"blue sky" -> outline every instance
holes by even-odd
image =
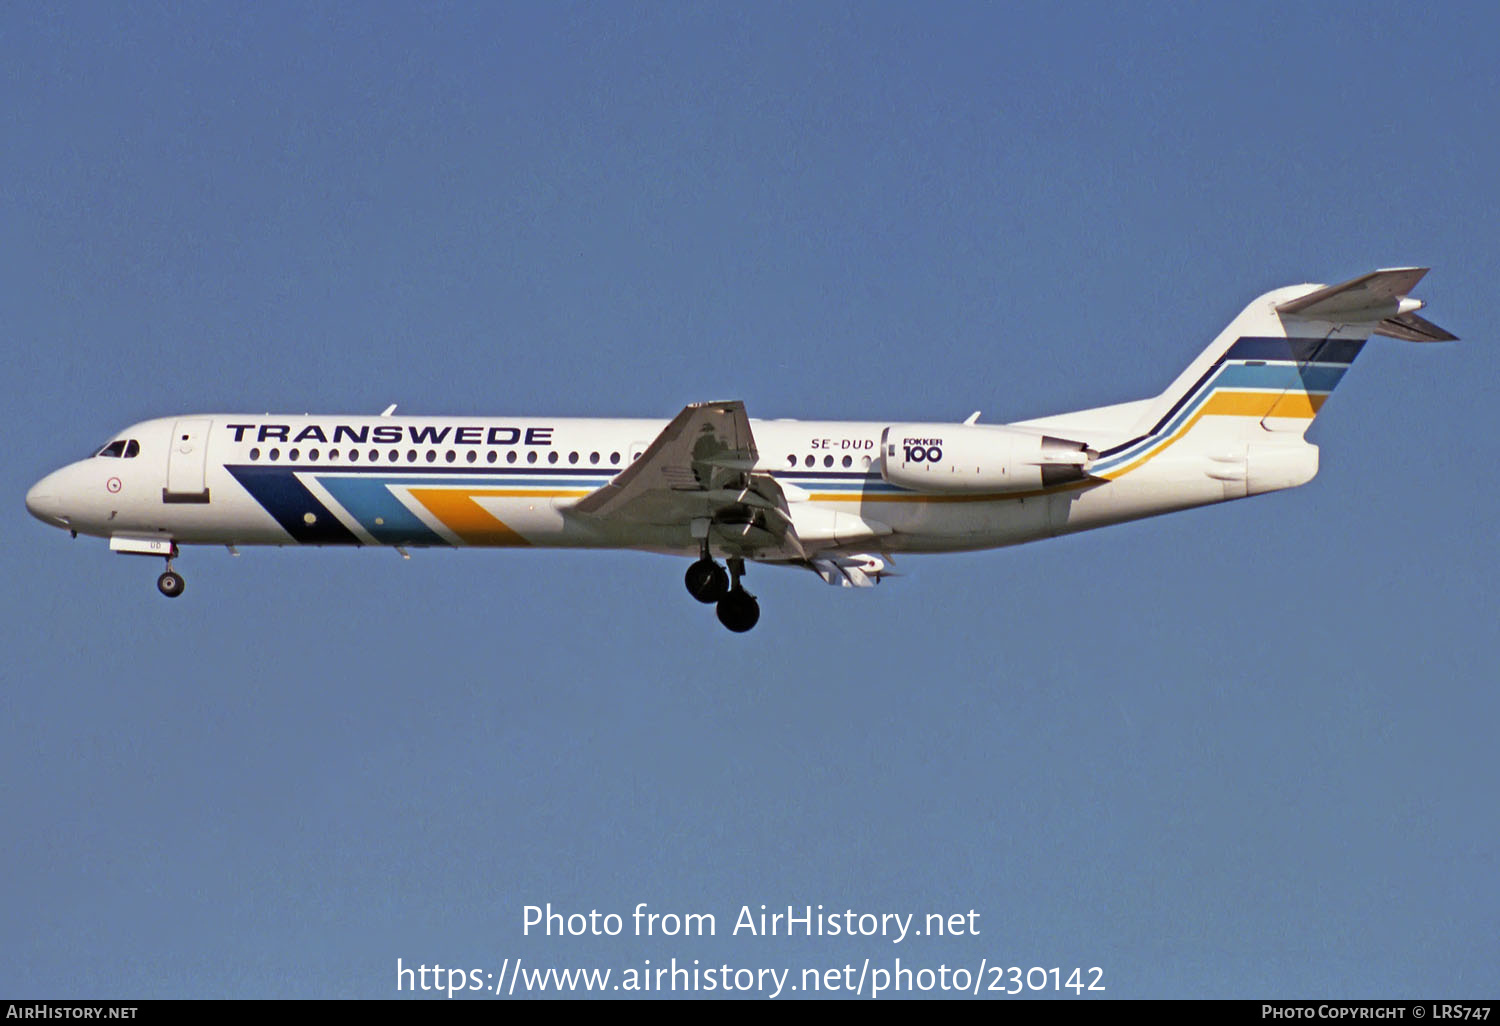
[[[755,968],[856,964],[1103,966],[1110,996],[1484,996],[1499,985],[1496,782],[1495,308],[1500,16],[1491,5],[1159,5],[192,5],[14,6],[1,16],[0,319],[6,334],[6,657],[0,667],[0,993],[15,996],[394,996],[395,964],[633,967],[674,957]],[[1306,488],[1008,551],[903,560],[905,576],[867,594],[830,590],[806,573],[752,569],[764,616],[754,633],[732,637],[681,590],[681,564],[653,555],[582,553],[188,550],[181,601],[155,594],[157,566],[48,529],[24,513],[25,488],[136,419],[199,410],[662,416],[703,398],[743,397],[753,415],[904,420],[1016,419],[1155,394],[1258,292],[1409,263],[1435,267],[1418,292],[1458,345],[1372,344],[1313,428],[1323,470]],[[740,905],[981,914],[979,937],[889,941],[726,936]],[[692,941],[522,936],[523,905],[715,913],[720,936]]]

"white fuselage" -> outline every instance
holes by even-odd
[[[614,525],[610,521],[570,515],[570,507],[636,460],[667,423],[660,420],[522,417],[448,418],[207,414],[145,421],[116,436],[140,443],[134,457],[96,456],[64,467],[35,485],[27,504],[42,519],[84,534],[166,539],[179,544],[277,545],[304,544],[603,547],[695,554],[700,547],[685,523]],[[1006,495],[925,493],[889,486],[878,469],[883,422],[769,420],[752,422],[762,467],[783,487],[795,521],[822,551],[942,552],[997,547],[1246,495],[1247,481],[1210,477],[1200,455],[1154,460],[1149,473]],[[775,552],[746,553],[776,562]]]
[[[1454,337],[1415,313],[1423,305],[1407,295],[1426,269],[1388,267],[1334,286],[1302,285],[1273,290],[1253,301],[1155,397],[1005,425],[898,422],[751,420],[742,401],[691,403],[670,420],[529,417],[455,418],[203,414],[151,420],[129,427],[96,454],[44,477],[26,496],[32,515],[59,528],[109,538],[112,550],[167,558],[158,587],[168,597],[182,594],[184,583],[171,564],[180,544],[626,548],[697,557],[683,576],[686,589],[735,633],[752,629],[759,607],[741,583],[747,561],[804,567],[834,586],[869,587],[886,577],[891,554],[995,548],[1297,486],[1318,472],[1318,449],[1304,433],[1373,333],[1422,343]]]

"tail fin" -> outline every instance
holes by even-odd
[[[1415,314],[1424,304],[1405,295],[1427,272],[1426,268],[1382,269],[1341,284],[1329,286],[1303,285],[1275,290],[1254,300],[1144,412],[1126,440],[1103,451],[1089,473],[1114,479],[1149,460],[1187,436],[1230,451],[1242,451],[1248,441],[1281,439],[1289,443],[1299,440],[1372,333],[1416,341],[1446,341],[1455,337]]]

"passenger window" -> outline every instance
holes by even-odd
[[[259,447],[253,447],[249,452],[249,457],[251,461],[258,461],[261,454]]]
[[[795,467],[797,461],[795,455],[789,454],[787,457],[787,463],[788,467]]]
[[[509,450],[506,457],[507,462],[512,464],[517,461],[517,452],[514,450]]]
[[[393,448],[388,455],[389,462],[397,462],[399,458],[399,452]]]
[[[842,460],[842,467],[848,468],[852,466],[852,457],[848,455],[845,455]]]
[[[429,449],[426,453],[426,458],[427,462],[431,463],[436,460],[436,451]]]
[[[359,453],[357,449],[350,449],[348,456],[348,460],[351,462],[357,462],[359,459]]]
[[[548,461],[551,465],[557,463],[559,458],[557,450],[553,450],[548,453]]]
[[[620,461],[620,455],[617,451],[610,454],[610,461],[611,465],[618,465]]]
[[[416,462],[417,458],[417,451],[414,449],[409,449],[407,453],[407,460],[410,464]]]
[[[445,462],[452,463],[456,460],[456,453],[452,450],[447,450],[445,454]]]
[[[289,450],[288,455],[289,460],[294,461],[298,461],[300,453],[299,449],[295,447]]]
[[[278,448],[273,447],[269,451],[269,458],[271,461],[275,461],[279,460],[280,452]]]
[[[806,467],[810,467],[814,466],[815,460],[814,456],[809,454],[805,458],[804,462]]]
[[[533,464],[537,462],[537,454],[535,450],[527,452],[527,461],[529,464]]]
[[[476,462],[477,458],[477,453],[473,450],[469,450],[466,454],[466,461],[471,464]]]
[[[592,452],[590,455],[590,463],[593,465],[597,465],[600,461],[600,454],[597,452]]]
[[[308,455],[309,461],[317,461],[319,457],[319,450],[315,448],[309,451]]]
[[[568,462],[571,464],[576,464],[579,458],[579,454],[575,451],[569,453]]]
[[[824,457],[824,467],[832,467],[834,463],[834,457],[830,454]]]

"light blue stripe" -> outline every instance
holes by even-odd
[[[1215,380],[1215,386],[1222,388],[1242,388],[1296,390],[1315,392],[1330,392],[1338,383],[1347,368],[1342,365],[1295,365],[1291,364],[1269,365],[1230,364],[1225,366]]]
[[[1158,432],[1122,454],[1095,465],[1094,471],[1106,471],[1134,459],[1157,444],[1171,437],[1203,404],[1218,389],[1251,388],[1273,390],[1327,393],[1334,389],[1347,369],[1345,364],[1311,364],[1249,365],[1236,363],[1225,365],[1207,382],[1194,399],[1183,407],[1173,419]]]
[[[340,477],[318,475],[316,479],[334,498],[373,537],[382,544],[447,544],[404,506],[389,490],[385,482],[367,475]]]

